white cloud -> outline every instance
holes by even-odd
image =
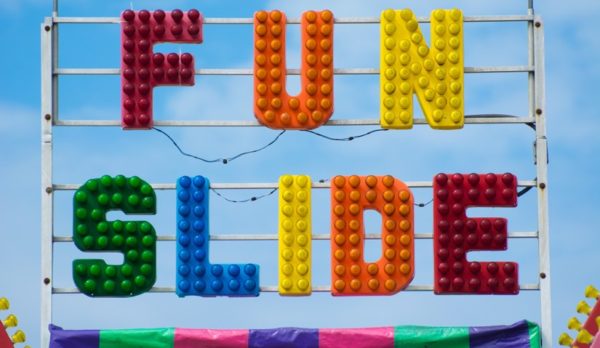
[[[593,20],[600,11],[600,2],[593,0],[579,0],[575,1],[535,1],[536,13],[541,14],[543,17],[550,18],[554,21],[562,21],[567,22],[578,21]]]
[[[38,116],[39,112],[31,107],[15,104],[0,100],[0,136],[3,138],[16,138],[21,137],[27,134],[31,134],[32,130],[39,131],[38,127],[40,118]]]
[[[12,13],[19,12],[27,8],[34,7],[39,7],[50,2],[43,0],[2,0],[0,3],[0,10],[7,11]]]

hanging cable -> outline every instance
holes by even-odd
[[[175,141],[173,137],[166,132],[158,128],[154,127],[152,129],[162,134],[169,139],[172,144],[174,145],[181,155],[195,159],[207,163],[215,163],[219,162],[226,164],[241,157],[264,150],[277,142],[284,133],[286,133],[286,130],[282,130],[274,139],[265,145],[257,149],[243,152],[233,156],[225,158],[207,159],[184,151],[179,144]],[[332,137],[310,130],[302,130],[305,132],[310,133],[329,140],[336,141],[350,141],[367,136],[374,133],[389,130],[387,129],[375,129],[358,135],[341,138]]]
[[[522,189],[517,193],[517,197],[521,197],[522,196],[531,190],[534,186],[529,186]],[[533,179],[536,181],[537,181],[537,177]]]
[[[225,196],[218,191],[212,188],[210,190],[216,194],[216,195],[225,200],[231,203],[241,203],[254,202],[261,199],[272,195],[277,191],[278,191],[278,188],[275,188],[265,194],[257,196],[253,196],[249,198],[240,200],[231,199]]]
[[[424,203],[414,203],[415,206],[422,208],[432,203],[433,202],[433,198],[428,201]]]
[[[261,151],[273,145],[286,131],[286,130],[281,131],[273,140],[264,146],[260,148],[254,150],[246,151],[231,157],[226,158],[208,159],[197,156],[183,151],[179,144],[167,133],[159,128],[153,127],[153,129],[167,137],[182,155],[188,157],[199,160],[206,163],[215,163],[220,162],[225,164],[243,156]]]
[[[309,130],[303,130],[303,132],[311,133],[312,134],[324,138],[328,140],[337,141],[351,141],[355,139],[361,138],[377,132],[386,131],[388,131],[388,129],[375,129],[359,135],[346,137],[344,138],[339,138],[331,137],[315,131]]]
[[[264,146],[258,149],[247,151],[234,156],[227,159],[224,159],[222,163],[227,164],[228,161],[232,161],[243,156],[250,154],[259,152],[269,147],[279,140],[278,139],[287,131],[283,130],[270,142]]]

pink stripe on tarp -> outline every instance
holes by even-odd
[[[319,348],[337,348],[341,347],[364,348],[370,348],[374,347],[381,348],[394,348],[394,327],[380,327],[378,328],[367,328],[345,329],[319,329]]]
[[[200,347],[205,348],[248,348],[248,330],[222,330],[200,329],[175,329],[175,337],[174,348],[196,348]]]

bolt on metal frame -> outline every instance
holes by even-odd
[[[118,114],[114,120],[60,120],[58,111],[59,75],[119,75],[119,69],[78,69],[60,68],[58,63],[59,25],[68,24],[120,24],[120,18],[72,17],[60,17],[58,13],[58,0],[53,0],[52,16],[45,19],[41,27],[41,178],[41,313],[41,347],[48,347],[50,340],[48,326],[52,321],[52,295],[80,293],[76,288],[57,288],[53,286],[53,243],[72,243],[72,237],[56,237],[53,230],[54,216],[54,191],[75,191],[80,185],[53,183],[53,127],[110,126],[121,126]],[[535,163],[538,179],[519,181],[519,187],[535,187],[537,194],[537,231],[511,232],[508,238],[532,238],[538,240],[538,256],[539,284],[521,284],[521,290],[540,292],[542,341],[549,346],[552,338],[550,271],[547,182],[547,143],[545,121],[544,43],[542,18],[534,14],[533,0],[528,0],[528,15],[480,16],[464,16],[464,22],[527,22],[528,40],[528,66],[465,67],[465,73],[528,73],[529,114],[524,117],[506,117],[507,115],[480,115],[466,116],[465,124],[535,124]],[[256,127],[261,125],[255,120],[226,121],[216,120],[204,120],[182,121],[155,121],[156,126],[183,127]],[[217,235],[209,236],[213,241],[254,241],[277,240],[277,234],[243,235]],[[213,183],[210,188],[221,189],[271,189],[277,187],[277,183]],[[252,69],[196,69],[196,75],[252,75]],[[253,23],[252,18],[205,18],[204,25],[248,25]],[[326,126],[379,125],[379,119],[330,120]],[[334,69],[334,75],[379,75],[379,69],[366,68]],[[379,24],[379,18],[359,17],[355,18],[335,18],[335,24]],[[433,291],[433,285],[410,285],[406,291]],[[151,184],[156,190],[175,190],[175,184]],[[174,287],[153,287],[150,292],[173,293]],[[431,182],[406,182],[409,187],[431,187]],[[318,285],[313,287],[314,292],[330,292],[330,285]],[[432,233],[415,233],[415,239],[432,239]],[[158,242],[175,241],[175,235],[158,236]],[[261,286],[262,292],[277,292],[277,285]],[[330,234],[313,234],[314,240],[329,240]],[[315,182],[312,187],[318,189],[328,189],[330,184]],[[366,239],[379,239],[380,234],[367,234]],[[424,120],[415,119],[415,125],[427,125]],[[299,69],[289,69],[288,74],[299,74]],[[287,19],[290,24],[300,23],[299,19]],[[419,22],[428,22],[430,18],[418,17]]]

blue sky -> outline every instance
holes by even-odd
[[[155,131],[125,132],[118,128],[55,128],[55,183],[78,183],[105,174],[137,175],[150,182],[173,183],[182,175],[205,175],[213,182],[276,182],[281,174],[307,174],[316,180],[340,174],[391,174],[405,181],[429,180],[438,172],[513,172],[523,181],[535,178],[532,154],[533,131],[522,126],[467,126],[461,131],[443,132],[420,126],[411,130],[382,132],[349,143],[331,142],[305,133],[289,132],[267,150],[225,165],[209,165],[180,156],[167,140]],[[599,21],[600,3],[593,0],[537,2],[536,11],[545,20],[547,109],[550,164],[549,174],[551,253],[554,337],[563,330],[587,284],[600,284],[597,224],[595,220],[600,192],[597,184],[600,121],[594,96],[600,73]],[[173,294],[147,294],[131,299],[90,299],[83,296],[55,296],[54,323],[69,328],[112,328],[172,326],[226,328],[293,326],[316,327],[349,327],[411,324],[434,325],[485,325],[510,323],[522,319],[539,321],[539,301],[536,293],[524,292],[517,297],[475,296],[460,297],[436,296],[430,293],[401,293],[392,297],[362,298],[333,298],[325,293],[303,298],[285,298],[272,293],[249,299],[226,299],[178,298]],[[0,294],[9,298],[33,347],[39,345],[40,233],[40,23],[51,14],[51,0],[3,0],[0,4],[0,39],[5,49],[0,61],[4,67],[0,87]],[[280,9],[296,19],[303,10],[329,8],[339,17],[378,16],[382,9],[410,7],[419,16],[427,16],[433,8],[459,7],[465,15],[526,14],[526,1],[474,1],[416,2],[339,0],[331,1],[173,1],[131,1],[63,0],[60,9],[62,16],[116,17],[124,9],[197,8],[207,17],[249,17],[258,9]],[[155,92],[155,119],[252,119],[252,77],[197,77],[194,88],[160,88]],[[526,24],[465,24],[465,66],[527,65]],[[60,67],[118,68],[120,31],[117,25],[66,25],[61,28]],[[65,77],[60,80],[60,119],[119,119],[119,77]],[[157,51],[188,51],[196,56],[196,68],[251,68],[252,36],[251,26],[205,26],[203,45],[160,45]],[[527,116],[527,86],[525,74],[466,76],[466,114],[503,113]],[[271,140],[278,132],[262,128],[236,129],[166,129],[189,152],[208,157],[222,157],[259,147]],[[231,204],[211,194],[211,233],[275,233],[277,229],[277,202],[276,195],[250,204]],[[335,61],[336,67],[378,67],[378,26],[336,26]],[[378,77],[336,77],[335,118],[378,118]],[[212,262],[254,262],[261,265],[261,285],[277,283],[276,242],[211,243]],[[509,240],[509,251],[476,255],[477,260],[515,260],[522,266],[521,283],[536,283],[537,244],[531,240]],[[479,209],[476,214],[508,217],[510,231],[530,231],[536,228],[534,190],[521,198],[516,209]],[[55,245],[54,286],[72,287],[70,263],[73,259],[89,257],[67,244]],[[158,192],[158,214],[149,218],[159,234],[174,234],[175,198],[173,191]],[[432,241],[417,241],[415,284],[432,283]],[[313,283],[329,284],[329,243],[313,242]],[[55,234],[71,235],[71,192],[56,193]],[[158,286],[174,286],[174,242],[160,244]],[[313,195],[313,233],[328,233],[328,190],[314,190]],[[288,28],[288,67],[299,66],[299,34],[296,26]],[[432,211],[431,206],[416,209],[416,232],[431,232]],[[323,127],[318,131],[333,136],[357,135],[372,128]],[[431,190],[414,190],[415,200],[422,203],[431,199]],[[263,191],[222,192],[232,198],[245,198]],[[367,257],[377,259],[377,244],[368,243]],[[298,79],[289,78],[289,92],[299,91]],[[376,230],[376,216],[368,215],[370,226]]]

